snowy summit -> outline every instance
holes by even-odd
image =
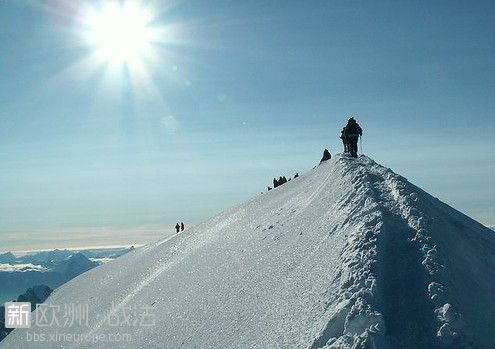
[[[355,159],[338,156],[321,164],[304,175],[186,231],[134,251],[83,274],[56,290],[46,302],[53,304],[89,304],[89,324],[75,324],[68,330],[54,326],[15,330],[0,345],[1,349],[36,348],[337,348],[495,348],[495,234],[487,228],[438,200],[393,172],[364,156]],[[26,342],[26,332],[48,335],[53,333],[69,332],[92,337],[116,332],[131,334],[129,342]],[[154,316],[155,326],[112,326],[107,320],[118,315],[126,306],[135,309],[148,308]],[[137,313],[131,313],[131,321],[137,320]]]

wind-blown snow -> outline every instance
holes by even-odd
[[[54,304],[77,303],[89,304],[89,326],[72,326],[69,332],[95,335],[119,332],[132,334],[131,342],[109,343],[26,343],[26,331],[48,334],[65,330],[53,327],[14,331],[0,344],[1,348],[283,348],[462,348],[495,347],[495,233],[421,190],[402,177],[364,157],[357,159],[337,157],[318,166],[304,175],[182,233],[139,249],[82,275],[56,290],[46,302]],[[151,327],[111,327],[103,318],[120,314],[114,306],[138,308],[150,305],[157,324]]]

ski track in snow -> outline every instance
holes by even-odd
[[[492,232],[413,185],[404,178],[366,157],[355,159],[337,156],[296,179],[183,232],[136,250],[80,276],[55,291],[46,303],[89,303],[91,324],[73,328],[70,332],[94,335],[105,334],[116,330],[133,334],[133,341],[126,343],[26,343],[24,330],[16,330],[0,344],[2,348],[342,348],[495,348],[494,302],[492,298],[495,290],[495,237]],[[153,306],[157,323],[156,327],[111,328],[106,319],[118,314],[124,306]],[[37,328],[38,332],[48,334],[61,329]]]

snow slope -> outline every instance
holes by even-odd
[[[398,175],[365,157],[357,159],[337,157],[318,166],[304,175],[182,233],[139,249],[81,275],[55,291],[46,302],[54,304],[89,303],[89,325],[75,325],[68,329],[53,327],[14,331],[0,344],[1,348],[335,348],[495,348],[495,233],[436,199]],[[43,334],[64,333],[85,333],[87,339],[111,333],[130,334],[133,338],[128,342],[50,342],[26,342],[26,331]],[[138,308],[150,306],[157,325],[149,327],[125,325],[115,328],[108,320],[122,317],[122,307]],[[131,322],[138,319],[140,311],[131,314]]]

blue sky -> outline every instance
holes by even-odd
[[[145,2],[143,7],[157,11],[150,26],[167,28],[167,40],[153,45],[154,57],[140,59],[145,72],[129,66],[124,70],[114,69],[110,63],[87,60],[96,49],[82,39],[80,15],[88,3],[54,1],[18,1],[0,1],[0,239],[3,249],[10,249],[136,243],[154,240],[171,231],[177,220],[191,225],[263,191],[275,175],[301,173],[313,167],[326,147],[333,153],[342,151],[338,133],[350,114],[355,116],[364,129],[364,152],[456,208],[487,225],[495,225],[495,117],[495,3],[488,1],[275,1],[165,1]]]

